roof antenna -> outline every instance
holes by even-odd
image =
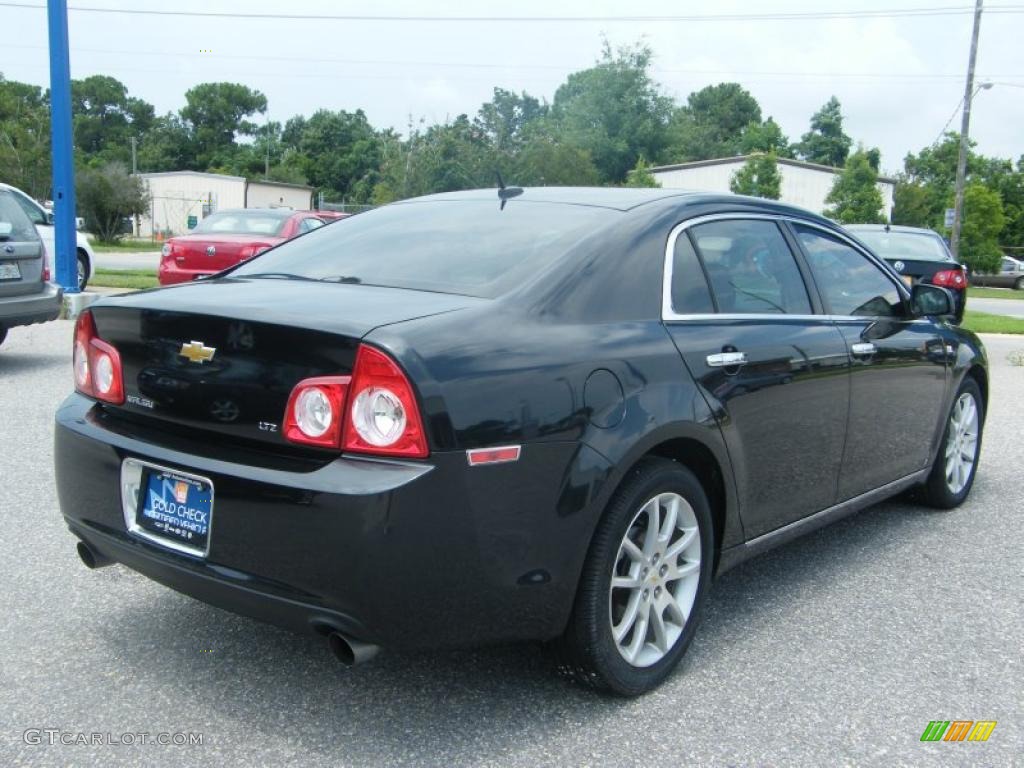
[[[503,210],[508,200],[517,196],[523,194],[524,190],[520,187],[507,187],[504,183],[500,170],[496,170],[496,173],[499,187],[498,196],[501,201],[499,210]]]

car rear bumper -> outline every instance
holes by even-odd
[[[59,317],[62,305],[63,291],[61,287],[52,283],[46,283],[43,290],[33,294],[4,297],[0,297],[0,328],[8,328],[50,321]]]
[[[190,282],[201,277],[207,277],[216,273],[216,270],[205,270],[189,269],[180,267],[175,264],[161,261],[158,268],[158,280],[161,286]]]
[[[341,457],[308,471],[257,466],[188,453],[148,442],[109,421],[102,407],[77,394],[69,397],[57,413],[55,437],[56,480],[61,509],[72,532],[101,554],[181,592],[225,609],[300,631],[339,630],[360,640],[395,647],[450,647],[558,636],[566,625],[593,522],[588,506],[575,505],[567,515],[562,494],[580,499],[580,487],[563,482],[585,447],[567,443],[542,444],[524,451],[520,463],[470,469],[463,452],[434,454],[428,462],[395,462]],[[204,559],[181,554],[128,533],[121,502],[120,470],[126,456],[210,477],[215,489],[209,555]],[[596,454],[584,457],[588,466],[601,459]]]

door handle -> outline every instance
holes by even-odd
[[[734,352],[725,352],[708,355],[706,360],[708,367],[733,367],[745,365],[747,361],[745,353],[736,351]]]
[[[867,356],[875,354],[877,350],[874,344],[870,342],[859,342],[851,345],[851,351],[854,356]]]

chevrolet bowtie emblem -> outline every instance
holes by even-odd
[[[188,343],[183,343],[178,355],[185,357],[190,361],[200,363],[212,360],[217,349],[205,346],[201,341],[194,340]]]

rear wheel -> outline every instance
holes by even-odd
[[[1024,277],[1019,278],[1015,281],[1014,288],[1017,290],[1024,290]]]
[[[83,251],[79,250],[77,253],[77,273],[79,290],[84,291],[90,276],[87,257]]]
[[[960,387],[951,408],[940,448],[924,488],[924,500],[932,506],[942,509],[950,509],[960,505],[967,497],[973,485],[979,457],[984,419],[984,404],[978,384],[972,377],[966,377]]]
[[[570,624],[558,645],[561,672],[581,682],[622,695],[636,696],[659,685],[679,662],[694,635],[710,577],[713,557],[713,537],[709,502],[697,478],[687,469],[667,459],[645,458],[610,501],[593,540],[584,568]]]

